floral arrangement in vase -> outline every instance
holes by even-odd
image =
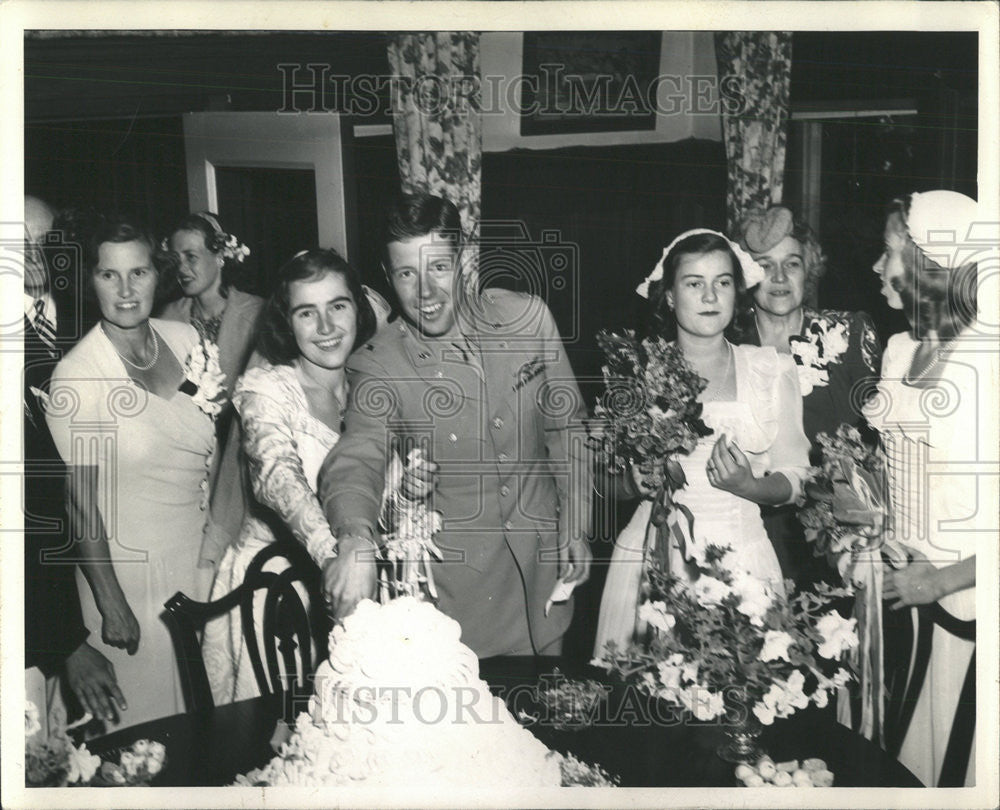
[[[858,644],[854,619],[845,619],[829,605],[849,591],[820,583],[815,590],[792,594],[792,581],[777,586],[728,565],[728,547],[707,545],[703,559],[694,564],[700,575],[689,583],[654,565],[647,570],[648,596],[639,608],[639,616],[648,623],[646,637],[623,649],[610,642],[601,663],[625,679],[636,680],[641,690],[687,709],[696,720],[709,721],[724,717],[732,724],[732,739],[719,755],[739,761],[761,755],[755,739],[761,728],[811,705],[826,706],[830,692],[846,684],[852,676],[842,665],[845,654]]]

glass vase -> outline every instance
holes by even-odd
[[[760,737],[763,730],[759,722],[751,714],[747,714],[741,721],[725,729],[726,740],[716,750],[717,755],[724,761],[732,763],[744,763],[754,764],[766,753],[760,743]]]

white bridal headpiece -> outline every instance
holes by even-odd
[[[712,234],[720,237],[726,241],[740,263],[744,279],[745,285],[748,289],[762,282],[765,277],[764,271],[748,252],[720,232],[709,229],[698,228],[686,231],[677,236],[663,251],[661,258],[650,274],[636,289],[636,293],[645,298],[649,298],[649,287],[651,282],[658,281],[663,278],[664,268],[664,261],[672,249],[681,241],[691,236],[702,234]]]

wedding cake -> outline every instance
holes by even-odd
[[[312,786],[446,787],[509,788],[514,773],[519,787],[559,787],[568,773],[574,784],[608,784],[602,771],[551,751],[513,718],[502,700],[492,695],[478,673],[478,658],[460,640],[460,625],[429,604],[408,595],[382,604],[366,600],[330,634],[329,658],[319,666],[308,711],[298,716],[293,734],[278,756],[265,767],[239,778],[240,784]]]

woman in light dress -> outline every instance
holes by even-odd
[[[651,331],[677,343],[691,367],[709,383],[699,398],[703,404],[703,421],[715,432],[700,440],[690,455],[678,457],[688,483],[673,496],[694,514],[693,548],[688,550],[696,557],[706,544],[729,545],[733,551],[726,562],[781,589],[782,571],[761,519],[759,504],[785,504],[798,498],[808,463],[809,444],[802,430],[802,402],[794,363],[771,347],[741,346],[730,343],[725,336],[746,289],[762,281],[763,272],[744,251],[717,232],[698,229],[681,234],[664,253],[664,258],[638,292],[649,295],[652,318]],[[636,616],[642,578],[644,550],[652,503],[647,496],[617,540],[606,581],[599,618],[595,655],[600,658],[608,641],[627,646],[640,627]],[[681,570],[684,563],[676,544],[670,549],[673,570]]]
[[[68,469],[69,512],[83,579],[79,587],[84,620],[100,650],[111,662],[128,706],[113,729],[185,711],[171,635],[160,617],[164,602],[178,590],[195,591],[196,566],[205,516],[203,495],[214,438],[213,417],[198,404],[197,380],[186,379],[185,362],[200,339],[191,325],[150,318],[160,275],[156,248],[149,234],[130,222],[120,221],[103,224],[94,235],[88,255],[88,280],[100,305],[101,321],[58,363],[51,382],[47,419],[55,443]]]
[[[242,290],[237,285],[246,283],[245,261],[251,252],[237,237],[224,230],[215,214],[207,212],[189,214],[177,224],[161,245],[174,259],[174,280],[183,295],[162,307],[160,318],[188,323],[195,327],[201,337],[217,345],[219,350],[219,364],[224,375],[227,397],[231,396],[237,380],[250,363],[257,321],[264,304],[263,299]],[[240,438],[238,421],[234,417],[234,409],[227,403],[216,422],[217,446],[209,479],[210,501],[199,564],[204,587],[194,597],[201,599],[207,595],[214,571],[226,547],[236,539],[246,510],[246,502],[241,472],[243,461],[239,448]]]
[[[953,191],[933,191],[898,200],[887,220],[885,254],[875,267],[890,305],[905,311],[912,330],[892,336],[885,351],[878,394],[865,410],[869,423],[879,431],[886,454],[890,492],[890,527],[895,540],[907,549],[910,564],[900,570],[887,569],[884,594],[890,609],[910,608],[912,622],[927,621],[937,610],[942,618],[934,620],[930,662],[898,759],[928,786],[961,786],[975,783],[975,736],[968,762],[945,756],[954,725],[965,725],[971,735],[975,721],[975,693],[961,697],[969,672],[974,680],[975,641],[955,635],[952,623],[975,621],[975,558],[977,545],[996,544],[998,491],[996,474],[977,474],[976,469],[997,468],[996,389],[999,372],[995,339],[976,322],[977,256],[981,243],[969,242],[977,215],[977,202]]]
[[[257,502],[250,505],[237,541],[225,550],[210,596],[219,599],[240,585],[250,562],[263,547],[278,540],[303,544],[318,567],[336,557],[336,543],[316,495],[318,470],[339,436],[349,386],[344,367],[350,352],[370,339],[377,327],[376,314],[355,270],[334,251],[320,249],[300,252],[279,271],[276,290],[265,306],[256,345],[263,361],[241,377],[232,396],[242,424],[244,453],[248,461],[250,482]],[[243,638],[238,609],[208,624],[203,642],[204,657],[215,702],[219,704],[256,696],[259,692]],[[408,466],[395,493],[413,500],[430,494],[432,463]],[[285,563],[273,559],[264,570],[275,570]],[[255,609],[263,613],[263,591],[259,592]]]

